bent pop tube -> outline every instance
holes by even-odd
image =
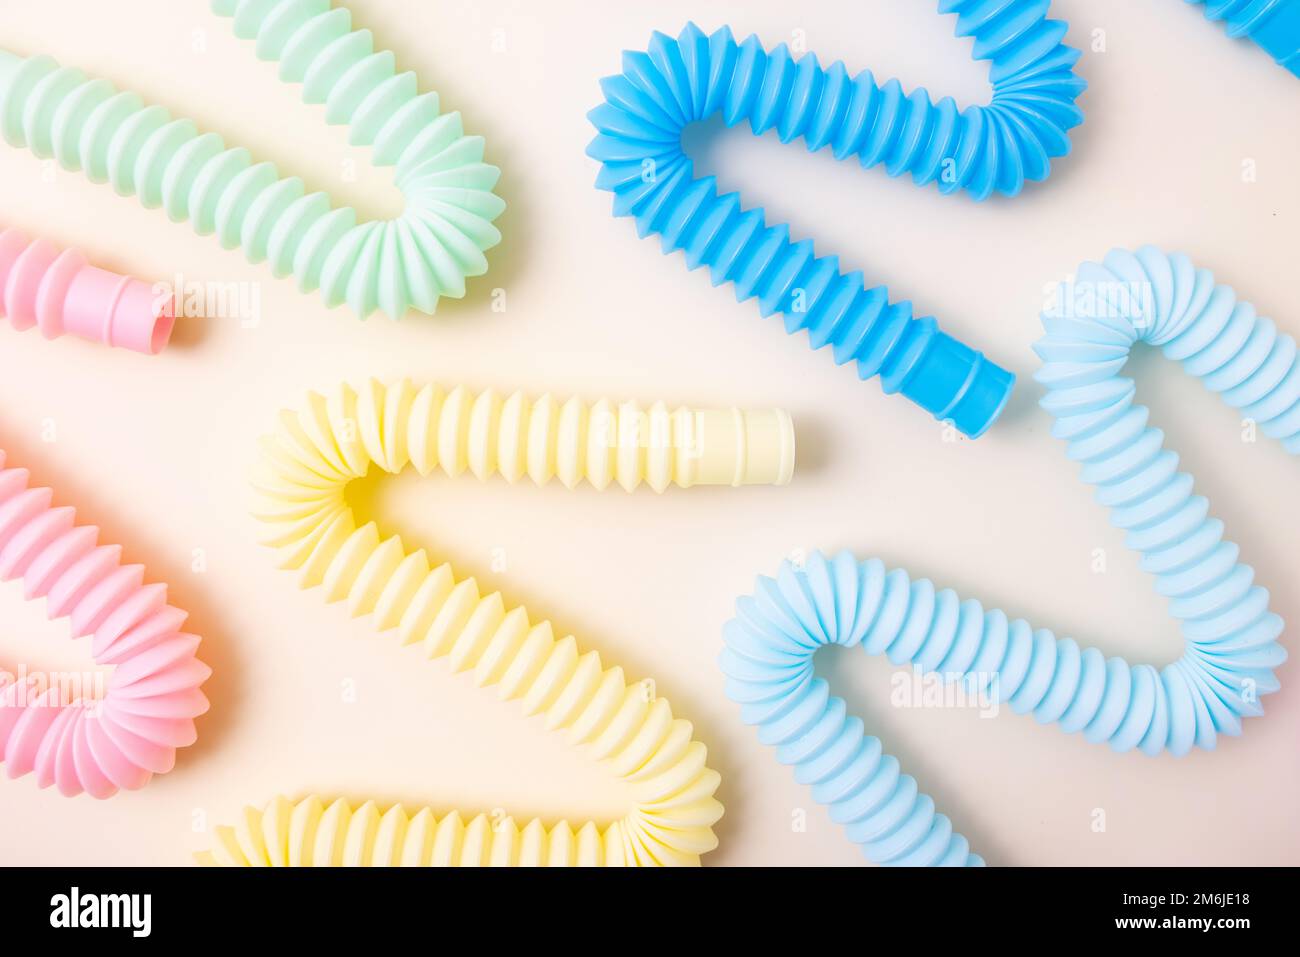
[[[200,856],[201,863],[235,865],[617,865],[640,866],[694,864],[717,844],[712,828],[724,810],[714,796],[720,777],[706,765],[706,748],[648,682],[629,681],[620,667],[607,665],[596,651],[582,651],[572,636],[557,638],[549,621],[534,622],[522,606],[509,607],[498,591],[483,595],[474,579],[458,579],[448,564],[431,562],[423,549],[410,550],[398,535],[383,537],[373,521],[359,525],[344,495],[345,487],[375,465],[390,475],[412,465],[423,476],[433,471],[545,483],[555,477],[571,489],[585,479],[599,490],[615,483],[630,491],[643,483],[660,492],[669,485],[785,483],[793,469],[794,443],[789,417],[779,411],[700,410],[554,399],[413,385],[405,381],[310,395],[304,410],[282,414],[278,431],[264,442],[264,464],[255,480],[260,518],[283,566],[299,570],[302,587],[322,587],[327,601],[344,601],[353,616],[372,614],[379,630],[395,629],[401,643],[419,645],[426,658],[446,658],[454,671],[470,671],[480,686],[496,685],[502,700],[520,700],[524,715],[537,715],[631,788],[635,807],[608,825],[530,822],[520,829],[512,818],[491,822],[486,815],[436,814],[426,807],[409,818],[400,805],[387,809],[310,796],[294,804],[278,797],[262,810],[246,808],[238,826],[218,828],[214,849]]]
[[[951,681],[964,681],[1023,714],[1120,751],[1185,755],[1194,747],[1213,749],[1220,734],[1238,735],[1244,718],[1262,714],[1261,697],[1278,689],[1274,671],[1288,656],[1278,640],[1284,623],[1269,607],[1269,596],[1200,495],[1135,397],[1135,384],[1119,374],[1136,342],[1154,345],[1291,454],[1300,454],[1300,368],[1295,341],[1185,257],[1145,247],[1135,252],[1113,250],[1100,264],[1086,263],[1043,322],[1047,333],[1035,347],[1045,363],[1036,377],[1048,390],[1041,404],[1054,417],[1053,435],[1067,441],[1067,452],[1149,572],[1186,640],[1181,658],[1160,668],[1112,657],[970,600],[872,560],[815,555],[804,569],[785,562],[775,579],[762,577],[724,630],[727,695],[742,706],[742,717],[794,772],[872,862],[901,865],[979,865],[983,861],[864,725],[813,671],[812,657],[823,644],[853,645]]]
[[[981,435],[999,415],[1012,390],[1015,376],[940,330],[933,317],[913,318],[911,302],[891,303],[885,286],[867,286],[862,271],[841,272],[838,256],[817,256],[811,239],[792,241],[787,224],[768,225],[763,208],[744,209],[738,193],[719,194],[715,176],[696,178],[681,141],[684,127],[720,113],[729,128],[747,120],[755,136],[775,129],[783,143],[802,138],[811,153],[829,146],[839,160],[855,156],[864,168],[882,164],[891,176],[910,174],[917,185],[936,184],[942,193],[960,191],[979,201],[995,192],[1014,197],[1026,182],[1047,178],[1051,159],[1069,153],[1068,131],[1084,118],[1074,102],[1087,83],[1071,70],[1080,53],[1062,43],[1067,25],[1047,18],[1047,0],[944,0],[939,9],[958,14],[957,35],[974,37],[974,58],[990,61],[991,103],[959,109],[949,96],[934,103],[923,87],[906,94],[897,79],[880,86],[869,70],[852,77],[840,61],[824,68],[811,53],[795,59],[785,43],[768,52],[754,35],[738,44],[726,26],[707,36],[689,23],[676,40],[656,31],[647,50],[624,52],[622,73],[601,80],[605,101],[588,114],[598,133],[586,151],[602,164],[596,186],[614,193],[614,215],[635,217],[640,236],[659,234],[664,253],[682,250],[689,269],[708,266],[714,285],[732,283],[738,301],[756,297],[762,315],[783,314],[787,333],[807,331],[812,349],[830,346],[836,363],[854,362],[862,379],[879,376],[885,393],[900,393],[970,437]]]
[[[225,249],[240,246],[249,262],[269,261],[275,276],[294,275],[302,291],[320,290],[329,307],[345,302],[363,318],[378,308],[395,318],[412,308],[432,314],[441,296],[463,297],[466,278],[486,272],[485,251],[501,240],[492,222],[504,209],[504,202],[492,192],[500,172],[483,161],[483,138],[464,135],[459,113],[441,114],[437,93],[419,93],[413,72],[397,73],[392,52],[375,50],[369,30],[352,30],[350,12],[325,0],[213,0],[214,12],[232,18],[237,37],[255,40],[258,58],[278,61],[283,81],[303,84],[304,102],[324,105],[326,123],[349,125],[351,144],[372,147],[376,165],[395,167],[395,184],[407,201],[403,214],[394,220],[361,222],[352,206],[335,206],[325,192],[308,193],[300,177],[281,177],[272,162],[255,163],[246,148],[228,147],[217,133],[202,133],[191,120],[173,117],[169,111],[42,55],[24,59],[0,49],[0,132],[10,145],[22,147],[138,199],[146,208],[162,207],[174,222],[188,220],[199,235],[216,234]]]
[[[176,750],[196,741],[194,719],[209,709],[200,687],[212,672],[196,655],[200,639],[181,630],[187,614],[169,604],[165,584],[145,584],[143,566],[120,564],[121,546],[98,543],[97,527],[77,524],[73,507],[52,505],[51,489],[29,487],[27,469],[7,467],[0,450],[0,580],[22,579],[26,599],[46,598],[46,614],[51,620],[68,617],[73,637],[91,636],[91,652],[97,664],[114,666],[102,699],[59,700],[59,688],[52,682],[42,689],[33,675],[0,687],[0,758],[10,779],[34,771],[39,787],[54,785],[67,797],[85,792],[98,799],[145,786],[153,775],[172,770]]]

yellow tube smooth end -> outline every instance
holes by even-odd
[[[695,446],[698,456],[693,478],[697,484],[720,484],[736,486],[754,484],[786,485],[792,477],[795,460],[795,440],[792,420],[786,411],[778,409],[746,410],[733,408],[724,410],[701,410],[696,413],[696,426],[699,431]]]

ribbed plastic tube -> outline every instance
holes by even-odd
[[[69,333],[87,339],[151,355],[160,352],[168,342],[174,323],[174,301],[172,295],[155,293],[149,283],[90,265],[85,256],[77,249],[61,249],[45,239],[30,240],[17,229],[0,229],[0,318],[7,318],[18,331],[36,327],[47,340]]]
[[[884,865],[982,864],[915,782],[814,673],[813,656],[823,644],[858,645],[895,663],[963,682],[972,691],[1119,751],[1185,754],[1195,746],[1213,748],[1219,734],[1239,735],[1243,717],[1262,714],[1260,698],[1279,687],[1273,671],[1287,656],[1277,639],[1284,624],[1268,607],[1269,598],[1201,498],[1135,397],[1134,382],[1119,375],[1133,345],[1141,341],[1159,348],[1293,454],[1300,453],[1300,368],[1295,341],[1185,258],[1146,247],[1135,252],[1114,251],[1100,264],[1084,264],[1058,309],[1044,316],[1045,336],[1036,347],[1045,362],[1037,377],[1048,390],[1041,404],[1056,419],[1052,434],[1067,441],[1067,452],[1150,573],[1186,639],[1183,655],[1163,668],[1126,662],[1019,620],[872,560],[815,555],[803,569],[786,562],[775,579],[763,577],[724,629],[727,694],[742,705],[742,716],[795,772],[870,860]]]
[[[1296,76],[1300,76],[1300,2],[1295,0],[1204,0],[1187,0],[1187,2],[1203,6],[1205,16],[1212,21],[1224,21],[1229,37],[1248,37],[1269,54],[1281,66]]]
[[[463,297],[466,278],[486,272],[485,251],[500,241],[493,222],[505,205],[492,191],[500,171],[483,162],[483,138],[464,135],[459,113],[441,114],[437,93],[419,93],[413,72],[397,73],[392,52],[375,50],[369,30],[352,30],[350,12],[325,0],[212,0],[215,13],[232,17],[236,36],[255,40],[258,57],[279,62],[283,81],[302,84],[304,103],[323,104],[326,123],[348,125],[350,144],[371,147],[375,165],[395,168],[395,184],[407,202],[403,213],[394,220],[361,222],[353,207],[338,206],[323,192],[308,193],[300,177],[281,177],[272,162],[257,162],[243,147],[228,147],[221,137],[140,98],[42,55],[23,59],[0,49],[0,130],[7,142],[112,186],[121,195],[136,195],[146,208],[162,207],[174,222],[188,220],[199,235],[215,234],[225,248],[241,247],[249,262],[268,261],[276,277],[292,274],[303,292],[319,288],[328,306],[346,302],[362,318],[378,308],[396,318],[411,308],[432,314],[441,296]]]
[[[54,786],[67,797],[85,792],[98,799],[145,786],[154,774],[172,770],[177,749],[196,740],[194,719],[209,709],[201,688],[211,670],[195,657],[200,638],[180,631],[187,614],[168,604],[165,584],[144,584],[144,567],[120,564],[121,546],[97,544],[98,528],[77,524],[73,507],[52,507],[51,489],[28,487],[28,470],[5,466],[5,453],[0,450],[0,581],[22,580],[26,600],[45,598],[49,620],[68,617],[73,637],[91,636],[91,651],[96,664],[113,666],[101,697],[90,694],[84,684],[32,671],[0,681],[0,758],[10,779],[34,772],[39,787]]]
[[[812,240],[792,241],[788,224],[768,224],[763,208],[744,209],[738,193],[719,194],[715,176],[697,178],[680,139],[685,126],[720,113],[729,128],[747,120],[755,136],[774,129],[783,143],[802,138],[811,153],[829,146],[838,159],[856,158],[863,167],[882,165],[891,176],[910,174],[917,185],[935,184],[944,193],[962,191],[980,201],[995,192],[1017,195],[1026,181],[1046,178],[1051,158],[1069,153],[1068,131],[1083,120],[1074,102],[1087,84],[1071,70],[1080,52],[1062,44],[1067,24],[1047,19],[1049,0],[943,0],[939,11],[958,14],[956,35],[974,38],[974,58],[991,61],[992,103],[959,109],[949,96],[934,103],[925,88],[906,93],[896,79],[880,85],[869,70],[852,77],[840,61],[824,69],[812,53],[796,59],[784,43],[768,53],[755,35],[738,44],[726,26],[708,36],[689,23],[676,40],[656,31],[647,51],[624,52],[622,73],[600,81],[606,101],[588,114],[598,133],[586,152],[602,164],[596,186],[614,193],[614,215],[635,217],[640,235],[659,234],[664,253],[683,250],[689,270],[707,265],[714,285],[733,283],[737,301],[756,298],[763,316],[782,313],[787,333],[807,331],[812,349],[830,346],[836,363],[854,362],[862,379],[879,375],[885,393],[900,392],[941,420],[951,420],[965,435],[978,436],[997,418],[1013,387],[1014,376],[940,330],[933,317],[914,318],[910,301],[891,303],[885,286],[867,287],[861,271],[841,272],[838,256],[816,256]]]
[[[547,729],[559,731],[632,789],[634,809],[609,825],[530,822],[520,830],[511,819],[491,823],[481,814],[465,825],[457,812],[436,819],[428,808],[408,819],[400,807],[381,814],[372,802],[354,811],[346,802],[308,798],[294,806],[279,798],[263,811],[248,808],[238,826],[218,828],[215,849],[199,858],[204,864],[522,864],[659,865],[693,864],[717,843],[712,828],[724,809],[713,797],[719,782],[691,728],[647,682],[629,682],[620,666],[605,666],[597,652],[582,652],[572,636],[557,639],[548,621],[533,622],[524,607],[508,607],[499,592],[482,595],[474,578],[458,580],[448,564],[431,564],[424,550],[409,551],[399,536],[382,537],[373,521],[359,525],[343,494],[346,486],[375,465],[390,474],[412,465],[424,476],[433,470],[544,483],[555,477],[571,488],[585,478],[597,488],[707,484],[784,483],[793,465],[793,436],[787,415],[774,411],[642,409],[634,404],[587,403],[426,386],[418,390],[405,380],[389,387],[373,382],[358,392],[345,385],[327,397],[312,394],[304,411],[282,414],[279,431],[265,442],[265,464],[255,481],[261,518],[284,566],[300,570],[302,587],[322,586],[327,601],[345,601],[352,616],[373,614],[378,630],[395,629],[402,644],[418,644],[428,659],[446,657],[454,671],[472,671],[477,685],[497,685],[501,700],[521,700],[525,715],[543,715]]]
[[[521,830],[510,816],[495,820],[481,812],[467,822],[455,810],[440,817],[428,806],[409,816],[399,804],[382,811],[373,800],[354,808],[341,798],[328,802],[315,794],[296,802],[277,796],[264,809],[246,808],[237,825],[218,829],[219,848],[214,852],[199,855],[203,866],[241,865],[283,867],[337,866],[365,867],[574,866],[612,866],[631,862],[616,830],[603,832],[590,820],[576,831],[562,820],[548,831],[539,819],[533,819]]]

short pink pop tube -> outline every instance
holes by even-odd
[[[83,683],[59,674],[0,671],[0,763],[10,779],[33,773],[39,787],[55,786],[65,796],[86,793],[98,799],[144,786],[153,776],[172,770],[177,750],[196,740],[195,718],[208,711],[208,701],[200,689],[211,669],[196,657],[200,638],[182,630],[187,614],[168,602],[166,585],[146,582],[143,566],[121,563],[121,546],[99,543],[97,527],[77,524],[73,507],[52,505],[51,489],[30,486],[27,469],[6,467],[4,450],[0,450],[0,581],[21,580],[27,600],[45,599],[49,619],[68,618],[72,637],[91,636],[91,656],[96,664],[113,666],[102,693],[86,694]]]
[[[0,232],[0,318],[7,316],[14,327],[21,330],[36,326],[47,339],[67,334],[147,354],[158,354],[167,343],[174,324],[173,298],[168,294],[159,294],[146,282],[90,265],[83,254],[74,249],[62,250],[44,239],[32,241],[15,228]]]

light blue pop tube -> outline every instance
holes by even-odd
[[[1296,342],[1185,257],[1147,248],[1109,253],[1102,264],[1084,264],[1043,320],[1047,335],[1035,347],[1045,363],[1036,377],[1048,390],[1041,404],[1055,419],[1053,434],[1067,441],[1067,451],[1142,561],[1181,627],[1186,645],[1181,658],[1161,668],[1126,662],[1006,615],[873,560],[815,555],[803,569],[785,562],[775,579],[762,577],[725,627],[721,660],[728,695],[776,752],[874,863],[910,865],[983,863],[912,779],[814,673],[813,657],[823,644],[858,645],[893,662],[965,682],[970,691],[1119,751],[1185,754],[1194,747],[1214,748],[1218,734],[1239,735],[1243,717],[1262,714],[1261,697],[1279,688],[1273,672],[1287,657],[1278,639],[1284,622],[1268,608],[1269,598],[1201,498],[1135,397],[1134,382],[1119,374],[1132,346],[1140,341],[1159,348],[1292,454],[1300,454],[1300,370]]]
[[[1244,36],[1248,37],[1269,54],[1280,65],[1300,78],[1300,0],[1205,0],[1186,0],[1191,3],[1203,5],[1205,16],[1213,21],[1225,21],[1229,36],[1236,38]]]
[[[1068,132],[1084,118],[1074,102],[1087,84],[1071,70],[1080,53],[1062,43],[1067,25],[1047,18],[1048,0],[940,0],[940,12],[957,14],[957,36],[974,37],[974,58],[990,61],[991,104],[959,110],[950,96],[934,102],[924,88],[905,93],[896,79],[879,86],[869,70],[851,77],[842,62],[823,68],[812,53],[795,60],[785,43],[768,53],[754,35],[738,44],[726,26],[708,36],[689,23],[676,40],[656,32],[646,52],[624,52],[623,72],[600,81],[606,100],[588,114],[598,132],[586,151],[602,164],[596,186],[614,193],[614,215],[635,217],[640,235],[659,234],[664,252],[683,251],[690,270],[707,264],[714,284],[733,283],[738,301],[757,297],[762,315],[783,314],[787,332],[807,331],[812,348],[831,346],[836,363],[854,362],[862,379],[879,375],[886,393],[898,392],[971,437],[980,435],[1002,412],[1015,376],[941,331],[932,317],[913,318],[911,302],[891,303],[885,286],[866,287],[862,271],[842,273],[837,256],[815,256],[812,240],[791,241],[787,224],[768,225],[762,208],[744,210],[737,192],[719,196],[715,177],[696,178],[680,141],[683,128],[720,112],[729,127],[747,120],[756,136],[775,128],[783,143],[802,137],[811,153],[830,145],[836,158],[856,157],[863,167],[882,165],[891,176],[910,174],[917,185],[935,183],[942,193],[963,191],[979,201],[996,192],[1010,196],[1048,175],[1050,159],[1069,152]]]

